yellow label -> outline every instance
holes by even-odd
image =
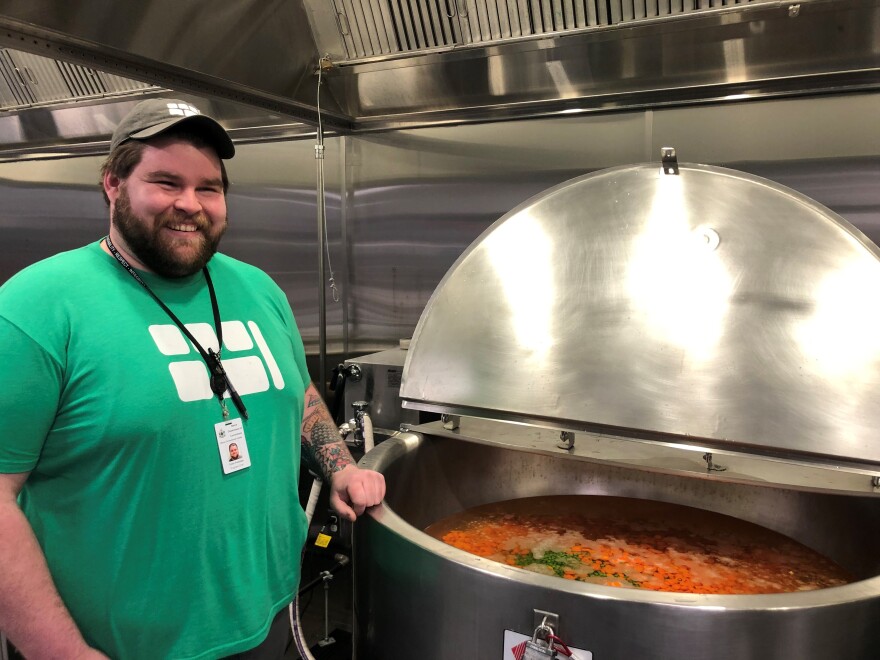
[[[315,541],[315,545],[319,547],[326,548],[329,544],[331,540],[331,536],[321,533],[319,533]]]

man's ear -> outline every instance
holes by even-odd
[[[114,204],[120,193],[120,188],[123,182],[118,176],[110,172],[105,172],[103,179],[103,188],[112,206]]]

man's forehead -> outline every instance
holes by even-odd
[[[158,173],[171,174],[181,177],[197,176],[203,178],[219,178],[221,174],[221,161],[211,147],[199,147],[183,140],[170,138],[151,142],[145,145],[139,162],[135,169],[140,171],[142,175],[148,173]]]
[[[193,174],[185,171],[180,171],[173,169],[163,169],[158,169],[142,171],[141,176],[147,179],[163,179],[167,178],[174,179],[181,179],[190,178]],[[218,172],[217,176],[203,176],[198,180],[205,182],[222,182],[222,178]]]

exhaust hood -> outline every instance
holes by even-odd
[[[367,58],[409,52],[423,52],[432,49],[494,43],[525,37],[562,34],[586,29],[628,24],[648,19],[695,14],[725,7],[760,3],[768,0],[364,0],[334,0],[330,3],[314,0],[305,3],[321,52],[331,53],[341,62],[350,63]]]
[[[782,96],[877,90],[880,86],[880,0],[529,0],[199,0],[153,0],[147,3],[107,3],[100,0],[4,0],[0,13],[0,116],[50,104],[78,104],[86,100],[124,98],[164,89],[224,103],[245,104],[287,122],[317,123],[318,72],[322,81],[321,116],[325,128],[346,133],[420,126]]]

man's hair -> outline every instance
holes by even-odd
[[[140,162],[144,148],[153,140],[164,137],[172,137],[186,142],[198,148],[213,148],[211,144],[200,134],[182,126],[172,128],[151,139],[145,140],[128,139],[111,152],[101,166],[101,189],[105,202],[109,207],[110,201],[103,187],[103,178],[109,173],[114,175],[121,180],[127,179],[133,170]],[[228,192],[229,183],[224,161],[220,159],[220,166],[224,195]]]

